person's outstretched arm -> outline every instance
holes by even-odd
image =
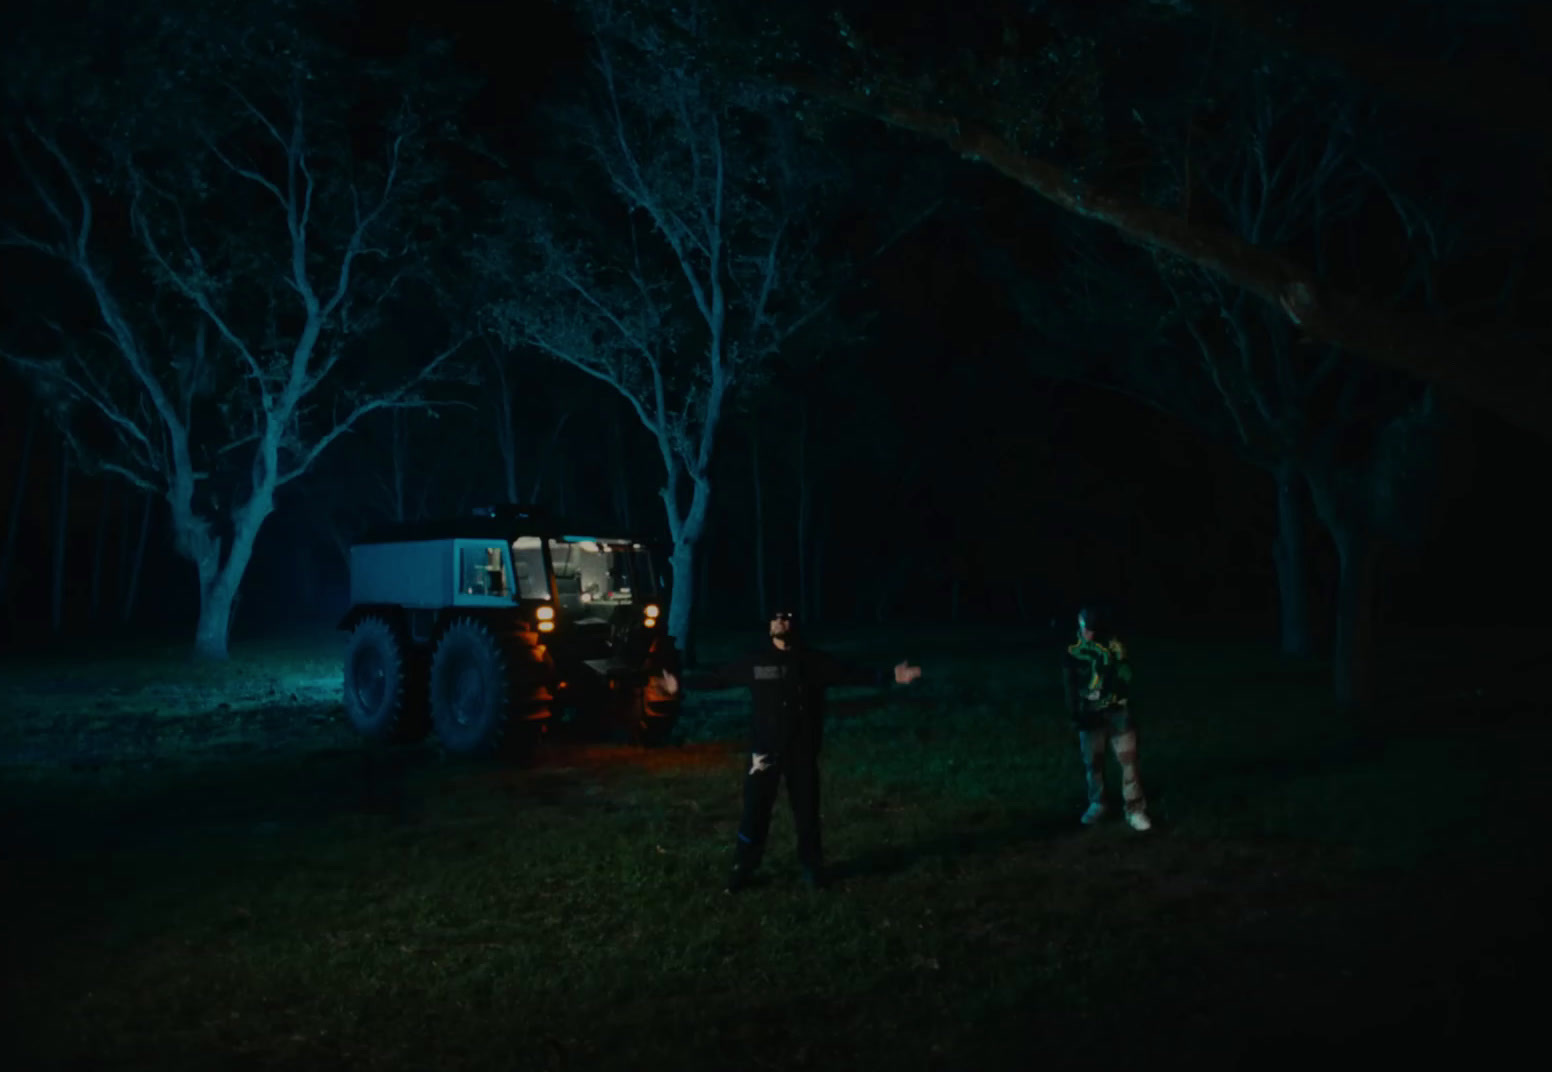
[[[683,690],[721,690],[753,684],[753,668],[755,660],[751,657],[746,657],[707,671],[698,671],[678,676],[666,670],[659,678],[660,687],[669,695],[674,695]]]
[[[884,687],[891,683],[902,685],[911,684],[922,676],[922,668],[903,660],[890,669],[883,669],[841,660],[827,653],[816,652],[811,656],[814,660],[813,674],[816,682],[827,686],[854,687]]]

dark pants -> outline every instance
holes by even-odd
[[[823,863],[819,808],[819,772],[817,755],[807,751],[787,753],[750,753],[744,781],[743,808],[735,854],[737,865],[746,871],[758,867],[763,857],[773,808],[781,781],[785,778],[796,827],[798,857],[802,866],[817,870]]]

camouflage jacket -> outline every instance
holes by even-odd
[[[1119,639],[1113,636],[1087,641],[1080,636],[1063,654],[1063,680],[1067,711],[1075,723],[1083,724],[1090,720],[1085,717],[1128,705],[1132,672],[1125,647]]]

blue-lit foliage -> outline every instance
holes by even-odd
[[[40,286],[70,282],[73,317],[58,319],[55,345],[13,358],[42,389],[68,399],[85,428],[70,425],[79,458],[166,501],[178,551],[197,569],[201,604],[195,647],[206,656],[225,654],[230,609],[262,524],[276,507],[276,495],[365,414],[386,407],[417,405],[419,387],[442,372],[461,339],[445,329],[439,347],[407,369],[361,363],[375,333],[391,327],[391,310],[426,267],[419,243],[438,227],[440,167],[427,150],[451,134],[445,87],[425,81],[427,57],[362,63],[329,41],[326,19],[344,9],[282,0],[239,0],[217,5],[165,0],[144,9],[104,11],[83,42],[57,36],[6,70],[17,112],[10,147],[25,176],[25,196],[12,207],[7,243],[29,255]]]
[[[840,179],[833,159],[796,129],[792,91],[718,71],[702,54],[708,40],[694,12],[588,2],[577,5],[593,41],[591,78],[584,98],[553,112],[556,161],[542,188],[500,192],[507,207],[502,231],[483,247],[485,269],[505,282],[504,292],[488,307],[489,323],[507,346],[530,348],[577,369],[623,396],[656,445],[663,467],[662,492],[673,550],[674,589],[667,622],[671,636],[685,638],[694,594],[694,558],[711,500],[712,467],[719,430],[735,397],[758,387],[769,361],[827,310],[839,273],[816,259],[826,190]]]

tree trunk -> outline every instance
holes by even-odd
[[[1278,533],[1274,543],[1274,556],[1279,594],[1281,651],[1286,655],[1306,659],[1313,654],[1313,640],[1309,612],[1303,481],[1291,466],[1284,466],[1276,475]]]
[[[807,463],[808,411],[806,401],[800,411],[797,454],[798,484],[797,534],[798,612],[806,619],[809,613],[809,555],[808,551],[809,533],[809,518],[811,502],[809,473]]]
[[[1341,710],[1354,713],[1366,711],[1373,701],[1374,655],[1374,608],[1376,588],[1377,549],[1371,536],[1352,527],[1340,527],[1333,532],[1339,559],[1339,573],[1333,657],[1333,681],[1336,703]]]
[[[142,506],[138,532],[132,558],[125,563],[125,589],[120,612],[120,621],[125,624],[131,621],[136,603],[149,533],[152,510],[154,500],[151,495],[145,493],[142,497]],[[131,500],[126,495],[126,514]],[[126,538],[129,529],[126,516]]]
[[[766,568],[766,529],[764,515],[763,476],[759,446],[758,429],[751,423],[749,434],[753,478],[755,567],[757,603],[761,622],[768,622],[770,617],[769,596]]]
[[[497,386],[495,402],[496,443],[503,467],[504,489],[507,502],[519,503],[518,489],[515,417],[506,366],[501,358],[493,356],[492,362],[496,375]]]
[[[823,581],[824,553],[827,541],[828,525],[828,518],[823,515],[816,529],[820,534],[813,540],[811,568],[811,590],[812,604],[808,611],[810,623],[818,626],[824,619]]]
[[[105,481],[102,485],[102,499],[94,543],[94,551],[91,577],[89,618],[94,624],[100,617],[102,584],[106,544],[112,505],[112,485]]]
[[[208,544],[212,554],[198,562],[201,598],[199,617],[196,628],[195,652],[198,657],[209,659],[227,659],[231,622],[243,577],[250,562],[257,535],[272,510],[272,489],[261,488],[246,504],[234,511],[232,543],[224,561],[220,561],[220,542],[213,540]]]
[[[561,414],[536,460],[530,502],[538,502],[543,480],[547,473],[557,446],[571,414],[569,410]],[[557,473],[557,506],[559,514],[564,517],[567,512],[566,503],[566,479],[568,471],[565,454],[562,452]]]
[[[67,438],[62,434],[59,441],[58,478],[56,493],[54,526],[53,569],[51,596],[51,631],[57,636],[63,629],[63,600],[68,540],[70,458]]]
[[[672,589],[667,618],[667,633],[681,648],[688,642],[692,608],[695,597],[695,568],[699,544],[704,531],[711,485],[704,479],[695,480],[689,508],[681,515],[672,493],[672,482],[662,495],[669,514],[669,527],[674,544],[670,557],[672,572]]]
[[[202,583],[199,616],[196,628],[195,653],[199,658],[219,660],[227,658],[231,614],[235,593],[230,584],[217,580],[207,584]],[[225,577],[224,571],[218,570],[216,574],[217,579]]]
[[[681,538],[675,542],[670,558],[672,585],[667,621],[669,633],[681,650],[685,650],[690,637],[690,616],[695,594],[696,547],[694,542]]]
[[[0,595],[4,594],[7,586],[20,530],[20,521],[23,511],[25,491],[30,473],[31,457],[38,421],[39,406],[35,402],[28,408],[28,416],[11,504],[4,547],[0,554]]]

